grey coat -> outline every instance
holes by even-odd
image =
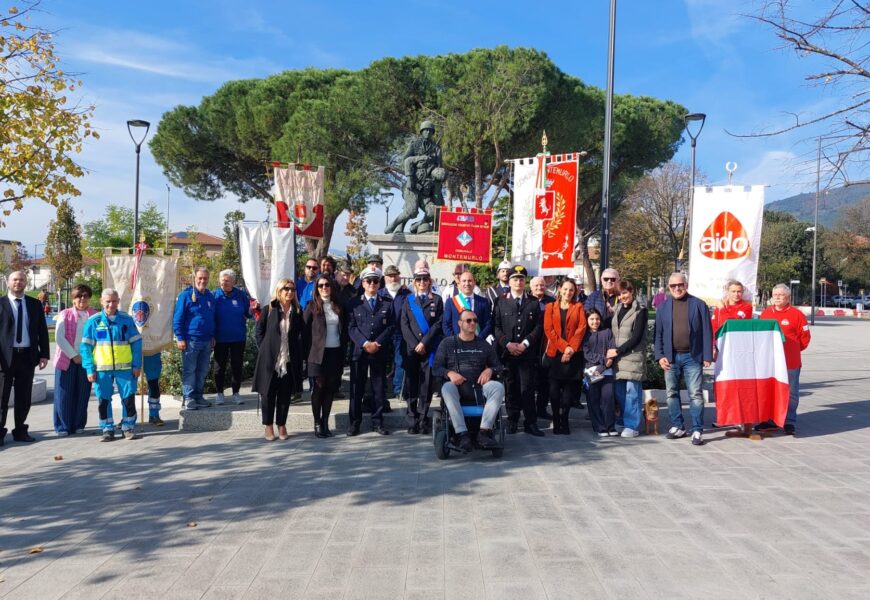
[[[647,329],[646,325],[647,315],[645,308],[641,306],[637,299],[634,299],[626,314],[619,321],[618,317],[621,305],[617,306],[612,322],[612,330],[614,334],[615,344],[619,353],[614,365],[615,375],[615,380],[643,381],[645,376],[646,336]],[[639,342],[637,332],[641,332],[639,336]]]

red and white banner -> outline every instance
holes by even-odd
[[[482,211],[475,209],[465,211],[460,208],[454,211],[442,205],[439,217],[437,259],[442,260],[489,264],[491,260],[492,234],[492,214],[490,210]]]
[[[540,156],[516,160],[514,167],[514,192],[512,246],[512,262],[522,264],[533,274],[549,275],[568,274],[575,268],[573,255],[576,236],[576,215],[579,181],[579,156],[574,153]],[[543,172],[544,166],[542,159],[546,159],[546,178]]]
[[[297,235],[319,239],[323,237],[324,227],[324,167],[320,166],[314,169],[309,165],[291,165],[282,168],[279,163],[274,163],[275,203],[277,214],[276,227],[287,228],[292,221]]]
[[[764,202],[764,185],[736,186],[695,187],[694,194],[689,262],[689,292],[713,306],[723,299],[725,283],[730,279],[738,280],[744,285],[744,299],[752,303],[756,293]]]

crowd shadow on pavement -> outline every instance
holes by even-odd
[[[0,527],[0,574],[11,569],[5,581],[12,583],[16,569],[23,566],[28,572],[57,559],[77,561],[106,559],[119,552],[132,562],[200,553],[207,545],[254,535],[275,536],[286,528],[320,531],[370,519],[389,519],[411,505],[438,497],[466,497],[478,488],[500,489],[499,481],[515,471],[555,460],[566,468],[587,465],[600,459],[609,447],[593,439],[587,427],[571,436],[535,438],[522,434],[508,436],[504,458],[496,459],[484,451],[439,462],[429,436],[365,434],[351,440],[342,435],[319,441],[310,433],[293,433],[287,441],[265,442],[261,437],[172,431],[168,429],[144,431],[141,440],[102,444],[89,435],[64,438],[64,460],[51,460],[52,438],[23,449],[33,453],[27,473],[12,473],[1,467],[3,523]],[[28,548],[43,548],[41,552],[28,555]]]

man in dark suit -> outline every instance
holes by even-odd
[[[458,293],[447,297],[444,306],[443,333],[445,337],[457,335],[461,332],[459,325],[459,316],[462,310],[470,309],[478,316],[478,337],[492,343],[492,306],[484,296],[479,295],[474,292],[476,285],[474,275],[470,271],[466,271],[460,275]]]
[[[543,330],[540,304],[537,299],[525,293],[526,269],[520,265],[515,265],[511,271],[509,282],[511,290],[509,294],[500,298],[493,312],[493,328],[495,340],[505,367],[507,396],[506,403],[508,414],[508,433],[517,433],[520,412],[524,415],[524,431],[535,436],[545,435],[537,426],[537,413],[534,397],[535,369],[539,354],[535,351],[539,346]]]
[[[705,444],[702,438],[704,403],[702,388],[703,369],[712,363],[712,326],[708,307],[702,300],[689,294],[686,274],[676,272],[669,277],[668,286],[672,296],[661,304],[656,312],[654,346],[655,358],[665,373],[668,409],[672,427],[665,436],[669,439],[683,438],[687,434],[681,408],[679,378],[683,376],[689,397],[692,422],[692,444],[698,446]]]
[[[379,269],[366,268],[361,275],[363,294],[351,302],[348,308],[349,321],[348,328],[349,337],[354,344],[352,359],[354,363],[352,394],[349,410],[349,424],[347,436],[359,435],[362,416],[362,404],[367,380],[371,381],[374,400],[371,417],[373,430],[385,436],[390,432],[383,426],[383,414],[386,401],[386,369],[390,353],[390,342],[396,321],[392,302],[378,294],[382,274]]]
[[[48,334],[43,308],[38,300],[25,296],[27,277],[23,271],[15,271],[7,277],[8,291],[6,297],[0,298],[0,387],[2,391],[2,415],[0,419],[0,447],[4,443],[6,432],[6,422],[11,390],[15,390],[14,422],[15,426],[12,432],[14,441],[31,442],[35,441],[28,433],[26,421],[31,405],[32,382],[36,365],[44,369],[50,357]]]
[[[429,268],[421,266],[414,271],[414,293],[408,296],[403,305],[400,322],[400,328],[406,350],[405,361],[405,373],[406,381],[408,433],[431,433],[431,426],[428,417],[428,412],[433,391],[432,370],[435,353],[442,336],[443,301],[441,297],[431,292],[431,280]]]

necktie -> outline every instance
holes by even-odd
[[[522,300],[521,298],[517,298],[516,301],[517,308],[518,312],[521,310]]]
[[[16,336],[16,343],[21,344],[23,337],[23,321],[24,319],[22,305],[22,299],[16,299],[17,311]]]
[[[419,294],[419,301],[421,305],[425,300],[426,298],[426,296],[425,294],[421,294],[420,296]]]
[[[375,298],[371,298],[370,300],[369,298],[369,304],[372,311],[373,313],[375,309]]]

